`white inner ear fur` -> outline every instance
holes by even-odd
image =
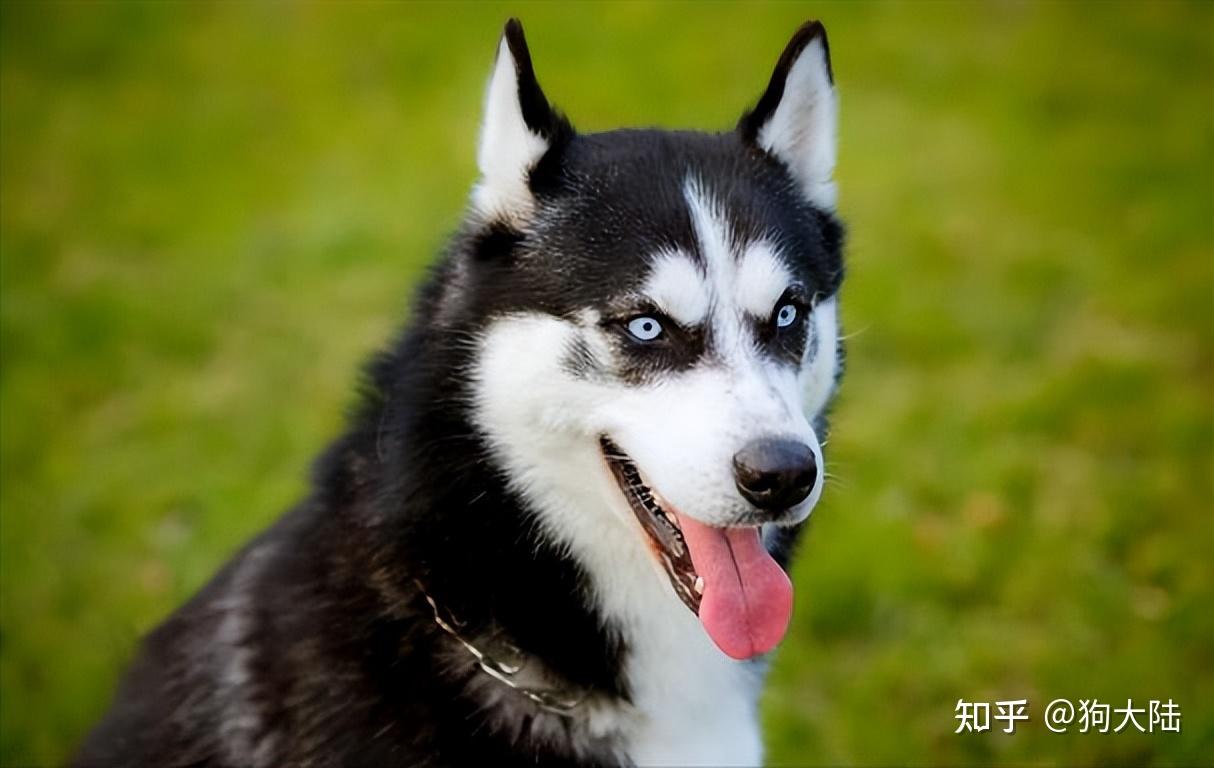
[[[477,154],[478,165],[481,177],[472,193],[472,205],[485,217],[505,216],[513,219],[530,213],[535,203],[527,185],[527,175],[548,149],[548,143],[529,129],[524,119],[520,102],[516,62],[503,36],[486,94],[483,119]]]
[[[810,202],[827,211],[834,211],[838,194],[832,177],[836,161],[837,95],[830,78],[825,50],[821,38],[810,42],[798,57],[788,73],[780,102],[771,117],[758,132],[759,145],[783,161],[800,183],[803,193]]]

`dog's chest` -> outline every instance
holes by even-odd
[[[634,704],[641,716],[626,740],[628,755],[638,765],[759,765],[763,755],[756,707],[762,675],[757,665],[730,660],[713,647],[694,618],[688,613],[651,628],[651,634],[643,638],[635,636],[626,666]]]
[[[619,730],[627,756],[638,765],[758,765],[763,757],[757,707],[763,673],[762,662],[739,662],[726,657],[711,642],[697,619],[677,598],[662,577],[656,579],[650,563],[621,556],[611,578],[600,587],[600,598],[611,615],[621,622],[627,648],[623,671],[628,683],[634,716],[621,723]]]

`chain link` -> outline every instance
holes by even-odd
[[[415,580],[417,587],[431,607],[436,624],[459,643],[477,662],[482,671],[524,696],[545,711],[565,717],[572,717],[576,708],[586,699],[585,690],[570,691],[522,686],[514,677],[525,667],[526,663],[506,663],[486,653],[462,637],[454,626],[460,623],[451,616],[451,621],[444,619],[437,603],[426,591],[420,581]],[[515,661],[521,661],[522,652],[513,646],[506,644]]]

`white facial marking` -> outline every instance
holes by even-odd
[[[760,145],[784,162],[801,185],[803,193],[812,203],[828,211],[835,209],[837,193],[833,177],[836,156],[837,96],[829,74],[826,52],[821,38],[816,38],[806,46],[788,73],[780,103],[757,137]]]
[[[694,178],[689,176],[684,185],[684,196],[688,205],[697,239],[711,282],[717,287],[726,284],[734,259],[729,243],[730,235],[723,212],[719,210],[715,198]]]
[[[709,310],[710,296],[702,274],[696,265],[688,255],[678,252],[661,253],[652,262],[651,271],[641,291],[666,314],[685,327],[695,326],[703,322]]]
[[[713,298],[713,326],[716,348],[725,355],[731,354],[746,344],[740,316],[733,300],[736,281],[737,263],[730,247],[730,234],[723,212],[719,211],[715,200],[696,179],[689,177],[684,184],[684,196],[687,202]]]
[[[516,62],[503,36],[486,93],[483,119],[477,156],[481,177],[472,193],[473,206],[486,217],[502,216],[516,218],[530,213],[535,203],[527,185],[527,174],[549,148],[547,142],[527,127],[519,100]]]
[[[792,277],[782,261],[776,255],[772,246],[765,242],[758,242],[749,246],[744,254],[738,267],[734,292],[738,305],[753,316],[765,319],[770,316],[781,296],[792,282]]]
[[[811,343],[807,345],[806,356],[800,373],[804,411],[809,419],[815,418],[827,404],[834,389],[838,372],[838,313],[836,296],[816,304],[811,315]]]

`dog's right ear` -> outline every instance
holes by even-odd
[[[550,106],[535,76],[521,23],[513,17],[506,23],[487,90],[477,156],[480,179],[473,193],[473,204],[485,218],[515,220],[530,214],[535,200],[528,183],[530,173],[549,150],[566,139],[573,131],[567,120]]]

